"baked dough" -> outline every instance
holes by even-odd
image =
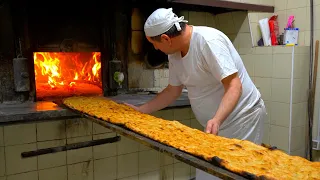
[[[254,179],[277,179],[281,180],[286,179],[320,179],[320,162],[311,162],[303,158],[296,156],[291,156],[279,150],[270,147],[258,145],[246,140],[231,139],[210,134],[186,126],[175,120],[171,121],[155,117],[151,115],[141,113],[126,105],[117,103],[109,99],[102,97],[83,97],[72,97],[64,99],[63,103],[69,107],[111,123],[124,126],[135,132],[167,145],[201,158],[224,168],[232,172]]]

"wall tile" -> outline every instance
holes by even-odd
[[[170,109],[166,110],[162,110],[161,112],[162,114],[162,118],[168,120],[173,120],[174,118],[174,110]]]
[[[310,46],[310,40],[311,42],[310,37],[311,31],[309,30],[304,32],[305,38],[305,44],[306,46]]]
[[[101,145],[95,146],[93,146],[93,155],[94,159],[100,159],[115,156],[117,155],[117,143],[119,142],[114,142],[116,143],[109,143]],[[116,136],[116,133],[107,133],[105,134],[95,135],[93,136],[93,140],[103,139],[106,138],[111,138]]]
[[[280,0],[276,0],[274,1],[275,5],[275,11],[284,10],[288,9],[287,8],[287,1],[289,0],[284,0],[278,1]]]
[[[306,158],[305,155],[305,151],[307,150],[303,149],[301,149],[299,150],[291,151],[290,154],[292,156],[299,156],[305,158]]]
[[[139,174],[139,180],[160,180],[161,175],[159,170],[155,171],[154,171],[142,174]]]
[[[34,124],[18,124],[20,125],[16,125],[4,126],[4,142],[5,146],[11,145],[15,145],[29,143],[36,142],[36,125]]]
[[[248,55],[242,55],[241,58],[245,67],[246,67],[246,69],[250,77],[253,77],[254,75],[254,56],[250,54],[246,54]]]
[[[248,16],[247,12],[237,11],[239,12],[232,12],[232,15],[234,23],[235,29],[239,31],[237,32],[244,33],[250,33],[249,22]]]
[[[44,141],[51,140],[62,139],[66,138],[65,122],[67,122],[64,120],[60,120],[62,121],[55,121],[47,122],[37,123],[37,141]]]
[[[191,170],[190,169],[191,175],[190,173],[190,178],[195,178],[196,174],[196,168],[191,166],[190,168]]]
[[[298,45],[301,46],[305,46],[305,37],[304,33],[306,32],[299,32],[298,39]]]
[[[270,128],[270,145],[275,146],[280,149],[285,150],[283,151],[288,151],[289,139],[289,129],[287,127],[283,127],[274,125],[271,125]]]
[[[189,11],[185,10],[181,11],[180,12],[180,16],[184,16],[184,19],[189,20]]]
[[[117,167],[118,171],[117,178],[121,179],[122,178],[129,177],[133,176],[138,175],[138,164],[139,166],[138,159],[138,153],[130,153],[132,154],[121,155],[117,157]]]
[[[158,151],[152,150],[147,150],[149,151],[145,151],[139,152],[139,174],[154,171],[160,168],[160,155]]]
[[[273,49],[273,54],[292,54],[293,48],[294,47],[282,46],[274,46],[272,47]]]
[[[189,11],[189,23],[196,26],[205,26],[206,24],[206,14],[205,12]]]
[[[286,10],[279,10],[281,11],[276,11],[276,13],[278,16],[278,17],[279,33],[282,34],[280,33],[284,33],[284,28],[285,28],[287,24],[287,20],[288,18],[286,12]],[[285,1],[287,0],[283,0]],[[282,48],[281,46],[280,48]]]
[[[274,6],[275,5],[275,1],[277,0],[260,0],[260,4],[265,5]]]
[[[164,153],[159,153],[160,159],[160,166],[165,166],[173,164],[173,157],[170,156]]]
[[[264,129],[263,138],[262,142],[265,144],[270,144],[270,131],[269,133],[270,129],[270,124],[264,124]]]
[[[160,87],[160,78],[155,78],[154,81],[154,86],[156,87]]]
[[[267,118],[266,116],[265,123],[267,124],[271,124],[271,118],[272,112],[271,114],[272,110],[272,102],[270,101],[264,101],[267,113]]]
[[[93,123],[93,133],[94,135],[98,134],[102,134],[109,133],[113,132],[113,131],[107,128],[106,128],[99,124],[95,123]]]
[[[291,146],[290,144],[291,151],[293,151],[303,149],[305,148],[305,126],[300,126],[298,127],[294,127],[292,128],[291,137]]]
[[[290,79],[272,79],[272,101],[277,102],[289,103],[290,101],[290,92],[291,84]]]
[[[255,84],[260,90],[261,96],[262,94],[262,99],[267,101],[271,100],[271,78],[262,78],[256,77],[255,80]]]
[[[93,180],[93,162],[91,161],[86,161],[88,162],[84,162],[76,164],[68,165],[68,180]]]
[[[293,109],[292,116],[292,127],[305,126],[307,125],[307,102],[305,102],[301,103],[293,104],[292,109]]]
[[[265,18],[269,18],[274,14],[272,13],[266,13],[260,12],[258,13],[259,19],[260,20]]]
[[[255,75],[253,76],[258,77],[272,77],[272,72],[273,64],[272,55],[254,55],[255,61],[255,65],[254,67]]]
[[[287,9],[287,17],[290,17],[288,16],[293,15],[295,20],[294,22],[295,26],[295,27],[299,27],[299,30],[302,31],[308,30],[307,28],[306,30],[307,23],[306,19],[307,17],[307,8],[305,7],[301,7],[303,8],[291,9]]]
[[[139,145],[139,151],[144,151],[151,150],[151,148],[141,143]]]
[[[308,95],[308,83],[309,83],[308,79],[294,79],[293,84],[293,103],[298,103],[307,101]]]
[[[4,147],[0,147],[0,177],[3,176],[5,176],[5,154]]]
[[[319,30],[320,30],[320,24],[319,20],[316,19],[319,17],[320,17],[320,8],[319,4],[316,6],[314,6],[314,18],[315,16],[314,20],[315,18],[314,25],[314,29]],[[307,13],[309,13],[308,11]]]
[[[139,178],[139,176],[137,175],[135,176],[134,176],[118,179],[121,180],[138,180]]]
[[[290,105],[288,103],[284,103],[272,102],[271,105],[271,123],[272,125],[276,125],[285,127],[289,127],[290,119]]]
[[[117,157],[110,157],[112,158],[108,158],[97,160],[94,161],[94,180],[112,180],[117,178]]]
[[[6,180],[6,177],[0,177],[0,180]]]
[[[44,169],[49,168],[66,165],[66,151],[61,151],[63,152],[60,152],[49,154],[38,156],[38,169]],[[38,149],[48,148],[52,147],[63,146],[66,144],[66,140],[55,140],[53,141],[37,142]]]
[[[29,172],[25,173],[12,175],[7,177],[7,180],[37,180],[38,178],[38,172],[34,171],[33,172]]]
[[[238,29],[235,29],[235,26],[233,20],[232,13],[225,13],[217,15],[217,18],[219,26],[219,30],[220,30],[226,34],[230,34],[237,33]]]
[[[5,128],[1,127],[0,128],[0,147],[3,146],[4,146],[4,130],[3,129]]]
[[[67,166],[60,166],[62,167],[58,167],[49,169],[40,170],[39,173],[39,180],[68,180]]]
[[[89,120],[85,118],[79,118],[77,119],[67,120],[66,123],[67,134],[67,138],[77,137],[91,135],[92,133],[92,128],[93,124],[92,121]]]
[[[15,174],[20,173],[37,170],[37,157],[25,158],[22,159],[21,157],[21,153],[24,152],[29,151],[33,151],[37,149],[36,143],[32,143],[34,144],[26,144],[22,145],[10,146],[5,147],[5,152],[6,171],[7,175]]]
[[[199,121],[194,118],[195,119],[191,119],[191,127],[197,129],[201,131],[204,131],[204,127],[199,123]]]
[[[161,167],[161,179],[168,180],[174,180],[174,165],[169,165]]]
[[[166,87],[168,85],[169,79],[167,78],[161,78],[160,81],[160,87]]]
[[[174,165],[174,180],[185,180],[190,178],[190,174],[191,172],[190,167],[191,166],[184,163],[177,163],[175,164]]]
[[[260,4],[260,0],[241,0],[241,2],[246,3],[256,4]]]
[[[212,14],[208,12],[206,12],[206,26],[213,27],[213,28],[217,28],[217,26],[216,17]]]
[[[309,78],[309,67],[310,55],[306,54],[295,54],[294,59],[294,78]]]
[[[262,36],[259,24],[258,25],[258,21],[257,23],[250,23],[251,29],[251,33],[253,38],[252,42],[253,40],[253,45],[256,46],[258,45],[258,41],[260,40]]]
[[[173,112],[174,116],[174,120],[185,120],[190,119],[190,108],[177,108],[176,110],[175,108]]]
[[[272,54],[272,47],[255,47],[254,50],[255,48],[254,54],[261,55],[268,55]]]
[[[254,23],[258,23],[259,19],[259,15],[258,14],[260,13],[256,12],[249,12],[248,15],[250,24]]]
[[[287,9],[293,9],[297,8],[306,7],[307,5],[307,1],[299,0],[287,0]]]
[[[251,39],[251,34],[249,33],[238,33],[238,35],[237,35],[239,38],[239,48],[252,48],[253,46]]]
[[[86,161],[90,161],[93,158],[92,147],[87,147],[85,148],[72,150],[68,150],[67,153],[67,164],[72,164]],[[86,137],[82,137],[67,139],[67,143],[69,144],[83,142],[87,141],[91,141],[92,140],[92,136],[84,136]]]
[[[136,152],[140,151],[139,150],[139,142],[133,140],[124,136],[121,136],[121,140],[117,143],[117,147],[118,155],[131,153]]]
[[[292,58],[293,58],[291,54],[274,54],[273,57],[273,69],[272,74],[273,72],[273,78],[289,78],[291,77],[292,63]]]

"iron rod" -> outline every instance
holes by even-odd
[[[89,141],[83,142],[78,143],[68,144],[64,146],[55,147],[49,148],[39,149],[34,151],[22,152],[21,154],[22,158],[25,158],[37,156],[47,154],[55,153],[63,151],[78,149],[93,146],[100,145],[104,144],[117,142],[121,140],[121,137],[119,136],[114,136],[116,137],[102,139]]]

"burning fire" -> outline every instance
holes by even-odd
[[[59,87],[72,87],[76,86],[78,82],[89,82],[97,84],[101,84],[101,72],[100,74],[101,66],[101,60],[100,62],[101,52],[83,53],[75,53],[53,52],[34,52],[34,60],[35,72],[36,84],[41,83],[47,83],[52,90]]]

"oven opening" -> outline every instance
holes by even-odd
[[[35,76],[36,96],[36,100],[43,100],[68,97],[76,95],[103,95],[101,68],[101,52],[34,52],[33,55]]]

